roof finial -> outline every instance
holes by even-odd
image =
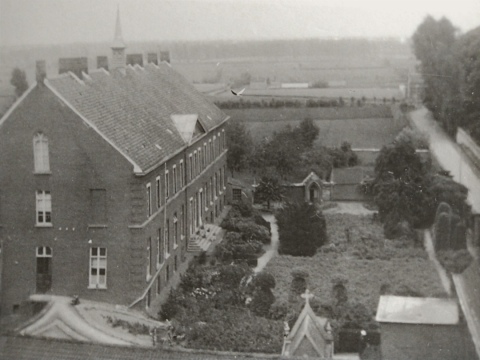
[[[115,30],[114,37],[112,48],[125,48],[125,44],[123,40],[122,33],[120,18],[120,14],[119,5],[117,5],[117,13]]]
[[[314,297],[314,294],[310,293],[311,292],[307,289],[306,289],[304,294],[301,294],[301,297],[305,299],[306,303],[309,303],[309,300]]]

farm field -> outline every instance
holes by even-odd
[[[335,147],[339,147],[343,141],[349,141],[353,148],[372,149],[378,149],[392,142],[396,136],[407,124],[402,121],[396,120],[392,117],[381,117],[348,119],[327,119],[317,120],[315,113],[316,108],[297,108],[295,109],[286,108],[282,109],[236,109],[234,110],[224,109],[225,113],[231,116],[232,121],[244,120],[247,128],[255,141],[259,141],[270,136],[276,131],[278,132],[288,125],[294,127],[307,117],[314,119],[314,123],[319,127],[320,131],[316,143],[324,146]]]
[[[301,269],[309,272],[308,288],[315,294],[315,298],[322,304],[327,305],[333,303],[332,287],[337,278],[345,282],[349,301],[364,305],[373,317],[376,312],[380,293],[415,296],[445,297],[446,295],[438,275],[423,248],[398,240],[385,240],[383,236],[383,229],[380,223],[372,223],[371,216],[365,216],[341,214],[325,214],[329,241],[314,257],[276,256],[268,264],[265,270],[274,275],[276,282],[274,292],[277,302],[287,301],[291,280],[291,269]],[[350,228],[350,243],[347,243],[345,232],[346,228]]]
[[[398,87],[390,88],[370,87],[372,88],[351,87],[329,88],[308,88],[302,89],[288,88],[278,88],[252,89],[247,87],[243,94],[244,100],[255,100],[256,97],[280,97],[331,98],[337,99],[341,97],[348,103],[353,96],[356,99],[360,99],[363,97],[370,100],[376,98],[379,103],[385,98],[390,101],[393,97],[397,100],[402,99],[404,96]],[[219,94],[214,95],[220,99],[232,97],[231,91],[227,90]]]

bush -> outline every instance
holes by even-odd
[[[252,300],[250,304],[250,308],[255,315],[263,317],[268,317],[270,313],[270,309],[272,305],[275,301],[275,297],[270,289],[260,289],[254,293]]]
[[[434,240],[436,250],[444,250],[450,248],[450,227],[451,229],[450,221],[451,217],[446,213],[439,213],[438,221],[435,226],[435,242]]]
[[[437,257],[440,263],[448,272],[456,274],[460,274],[469,267],[473,259],[469,251],[465,249],[459,250],[442,250],[437,253]]]
[[[277,216],[277,220],[279,231],[279,242],[280,240],[279,251],[280,254],[287,254],[295,256],[313,256],[318,248],[324,244],[326,240],[326,224],[325,219],[322,214],[318,212],[314,205],[304,203],[300,204],[287,204],[284,208],[280,210]]]

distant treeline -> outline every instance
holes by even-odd
[[[332,108],[348,106],[353,107],[361,107],[367,105],[371,105],[376,106],[376,104],[370,104],[365,97],[357,99],[353,98],[344,100],[342,96],[337,99],[309,99],[305,100],[295,99],[282,99],[272,98],[268,100],[266,99],[244,100],[242,97],[239,101],[233,100],[218,100],[214,101],[215,105],[222,109],[238,109],[273,108],[299,108],[304,107],[315,108],[319,107],[324,108]],[[383,98],[383,103],[385,106],[388,102],[395,103],[396,101],[395,97],[389,100]]]
[[[421,62],[420,71],[425,84],[424,104],[433,114],[434,118],[439,122],[450,135],[454,136],[459,126],[465,127],[480,144],[480,27],[462,35],[458,35],[457,29],[446,17],[437,21],[431,17],[427,17],[418,28],[413,36],[413,42],[415,55]]]

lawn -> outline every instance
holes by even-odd
[[[385,240],[381,224],[373,223],[370,216],[360,216],[344,214],[325,214],[329,244],[324,246],[316,255],[310,258],[306,257],[276,256],[268,263],[266,270],[275,275],[276,283],[274,293],[277,301],[287,300],[292,278],[290,274],[292,269],[297,268],[305,270],[309,273],[308,286],[322,304],[331,304],[333,300],[332,291],[332,284],[338,279],[347,280],[346,285],[349,301],[365,305],[370,314],[374,316],[377,308],[380,292],[401,295],[434,296],[446,296],[437,273],[435,269],[428,259],[426,252],[420,247],[414,246],[413,242],[404,242]],[[350,242],[348,243],[345,229],[349,229]]]

